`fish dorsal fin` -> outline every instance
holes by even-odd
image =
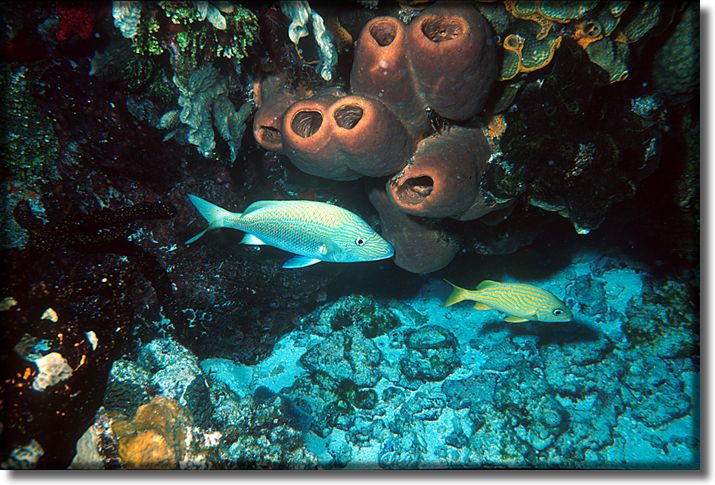
[[[481,290],[494,286],[498,285],[501,283],[491,280],[483,280],[476,288],[476,290]]]
[[[262,240],[253,234],[247,233],[247,235],[246,233],[241,241],[241,244],[250,245],[254,245],[258,246],[262,245],[266,245],[266,243]]]
[[[530,320],[525,318],[514,316],[509,316],[505,318],[506,323],[507,322],[514,323],[520,323],[529,321]]]
[[[486,311],[492,310],[493,309],[489,306],[483,303],[477,302],[473,307],[475,310]]]
[[[316,258],[312,258],[304,256],[296,256],[286,261],[281,267],[289,269],[300,268],[310,266],[321,262],[321,260]]]
[[[251,204],[243,211],[242,215],[245,215],[255,211],[275,204],[278,201],[256,201]]]

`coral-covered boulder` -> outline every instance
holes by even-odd
[[[408,432],[391,438],[385,441],[380,448],[378,459],[378,465],[383,469],[417,469],[420,465],[424,463],[425,446],[414,432]]]
[[[341,298],[334,302],[325,306],[318,311],[305,318],[302,324],[302,328],[310,328],[311,333],[323,336],[328,336],[344,328],[355,327],[359,328],[365,337],[371,339],[383,335],[396,328],[400,327],[402,323],[390,306],[384,305],[372,298],[360,295],[350,295]]]
[[[374,386],[380,378],[380,366],[383,359],[382,354],[372,341],[366,338],[359,329],[350,326],[350,328],[335,332],[323,341],[310,348],[300,359],[301,364],[310,371],[325,373],[337,381],[350,378],[359,386]]]
[[[458,352],[458,343],[456,338],[450,331],[443,327],[434,325],[427,325],[406,334],[405,343],[407,350],[406,354],[400,361],[400,369],[403,375],[409,380],[428,381],[440,381],[444,379],[462,365]]]
[[[157,396],[149,402],[139,407],[131,420],[120,418],[113,423],[113,427],[118,439],[118,452],[120,460],[125,468],[175,468],[186,450],[186,427],[192,423],[191,416],[175,400],[161,396]]]
[[[457,410],[468,408],[479,402],[493,402],[494,393],[498,378],[497,373],[476,373],[465,379],[453,379],[444,381],[441,388],[447,399],[447,404],[452,408]]]

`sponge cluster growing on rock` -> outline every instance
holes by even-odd
[[[476,121],[497,74],[496,40],[488,23],[474,7],[464,3],[438,2],[425,10],[407,25],[397,18],[385,16],[374,18],[365,25],[358,38],[350,79],[350,94],[334,87],[316,93],[302,86],[289,86],[283,75],[274,75],[256,83],[255,89],[258,108],[254,122],[254,136],[263,148],[285,154],[303,172],[333,180],[348,181],[363,177],[390,177],[383,187],[375,188],[370,197],[380,214],[384,233],[396,249],[396,264],[409,271],[424,273],[438,270],[450,262],[456,253],[456,243],[443,244],[446,236],[431,237],[438,219],[473,220],[493,211],[499,205],[486,199],[479,185],[492,151]],[[435,130],[434,120],[442,118],[450,121],[451,129]],[[426,223],[421,218],[436,219]]]

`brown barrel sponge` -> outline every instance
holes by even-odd
[[[495,36],[486,20],[474,7],[465,2],[437,2],[415,18],[407,28],[407,44],[409,60],[416,88],[429,107],[443,117],[455,120],[465,120],[477,115],[482,108],[489,90],[497,76],[497,53]]]
[[[350,80],[352,93],[374,97],[387,106],[405,125],[411,138],[419,138],[429,127],[424,104],[418,97],[413,85],[407,53],[406,36],[406,27],[400,20],[392,17],[377,17],[368,22],[362,30],[357,42]]]
[[[281,130],[282,118],[289,106],[298,100],[313,95],[310,91],[304,87],[291,88],[288,84],[285,75],[272,75],[254,83],[254,98],[258,107],[254,117],[253,128],[254,136],[258,144],[265,149],[281,153],[283,149]]]
[[[412,162],[387,182],[387,192],[393,203],[402,211],[408,214],[424,217],[439,218],[447,217],[458,218],[469,211],[481,197],[480,190],[480,181],[490,154],[488,145],[481,130],[456,127],[452,127],[447,132],[439,133],[424,139],[418,145]]]
[[[366,176],[375,177],[393,174],[402,168],[410,156],[412,147],[405,129],[395,115],[380,102],[361,96],[346,96],[334,102],[328,112],[328,118],[333,125],[332,130],[334,140],[339,146],[341,157],[353,171]]]
[[[338,143],[334,136],[334,124],[330,115],[330,108],[334,101],[338,98],[331,93],[326,93],[307,99],[299,101],[288,108],[284,114],[281,127],[284,152],[299,169],[310,174],[334,180],[355,180],[361,176],[349,168]]]
[[[392,244],[395,250],[394,260],[396,265],[410,272],[424,274],[440,270],[449,264],[460,250],[459,240],[439,227],[439,221],[425,222],[403,213],[391,203],[383,187],[376,186],[369,190],[369,199],[378,212],[381,220],[382,236]]]

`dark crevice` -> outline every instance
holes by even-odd
[[[362,118],[363,114],[363,109],[359,106],[350,104],[340,107],[334,114],[334,118],[338,126],[345,129],[351,129],[355,127]]]
[[[394,22],[388,20],[384,20],[375,23],[370,28],[370,34],[381,47],[385,47],[391,44],[395,39],[397,32],[397,28]]]
[[[276,143],[281,143],[281,131],[276,128],[268,126],[261,126],[259,129],[262,139],[267,143],[275,144]]]
[[[432,193],[434,186],[434,182],[432,178],[428,176],[419,176],[417,177],[409,178],[399,187],[398,192],[400,199],[404,202],[410,204],[419,204]]]
[[[464,31],[463,23],[459,18],[439,17],[428,17],[422,21],[421,29],[424,35],[431,41],[437,43],[452,40],[462,35]]]
[[[323,117],[321,113],[317,111],[310,110],[306,111],[299,111],[293,118],[291,125],[292,130],[301,137],[306,138],[310,137],[318,131],[322,125]]]

